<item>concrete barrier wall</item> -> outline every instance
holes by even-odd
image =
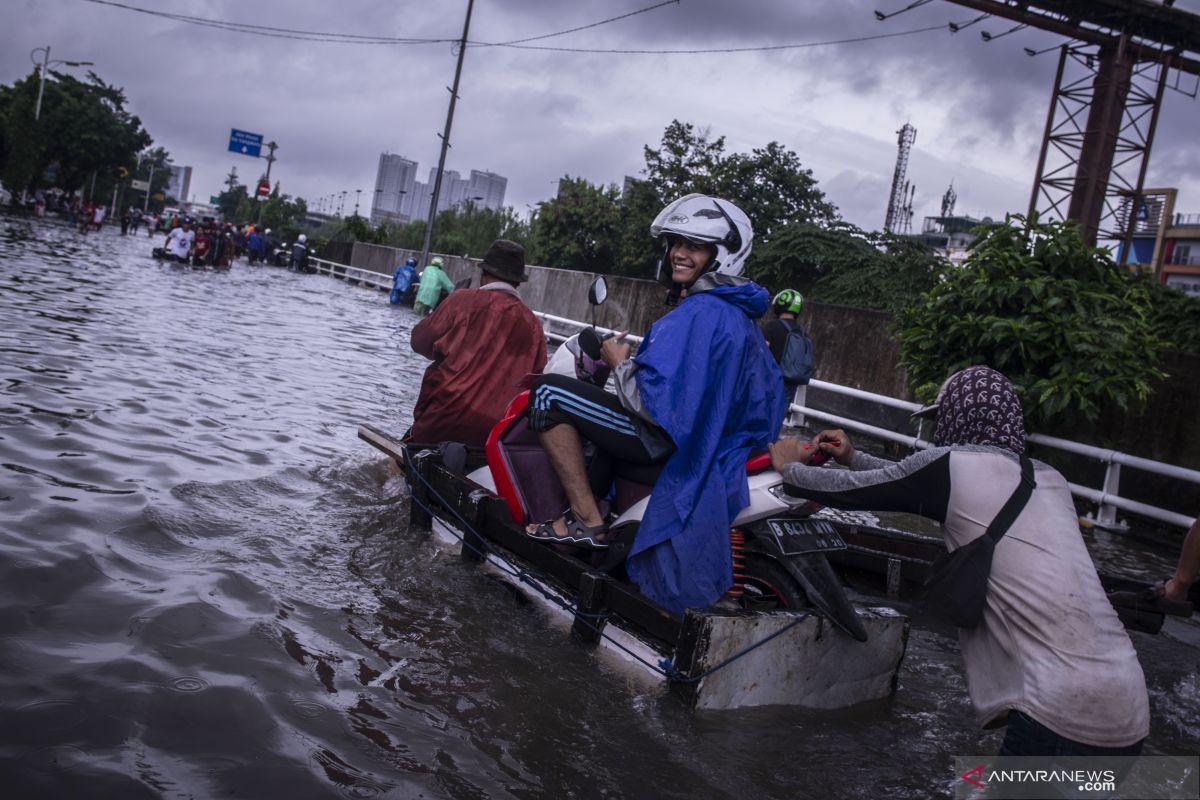
[[[597,274],[584,272],[528,265],[529,279],[519,287],[522,298],[530,307],[542,312],[575,320],[591,320],[592,308],[588,303],[588,288]],[[642,335],[655,320],[668,310],[664,303],[666,292],[657,282],[616,276],[606,276],[609,294],[606,303],[597,310],[596,325],[625,330]],[[390,275],[409,257],[419,258],[420,252],[358,242],[354,245],[350,266]],[[478,286],[480,260],[458,256],[441,255],[445,272],[454,282],[471,277],[473,286]]]

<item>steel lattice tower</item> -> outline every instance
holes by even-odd
[[[911,198],[906,174],[909,155],[916,136],[916,129],[910,124],[906,123],[898,132],[898,152],[884,228],[885,232],[900,233],[906,232],[911,222]]]

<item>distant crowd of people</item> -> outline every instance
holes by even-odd
[[[203,218],[197,223],[191,217],[179,215],[166,222],[167,234],[163,246],[153,251],[156,258],[199,267],[210,267],[216,269],[229,269],[240,256],[246,255],[249,264],[269,264],[309,272],[307,236],[301,233],[289,249],[269,228],[261,228],[254,224],[244,225],[222,224],[211,218]]]

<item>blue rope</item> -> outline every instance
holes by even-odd
[[[713,667],[696,676],[691,677],[687,676],[676,667],[673,659],[661,659],[658,666],[670,680],[685,683],[695,683],[713,674],[786,632],[805,620],[811,615],[812,611],[805,611],[801,616],[782,628],[759,641],[749,645]]]
[[[485,559],[490,555],[495,557],[511,575],[539,592],[543,598],[571,613],[600,637],[652,671],[657,672],[672,681],[682,683],[695,683],[715,673],[790,630],[812,615],[811,609],[787,625],[762,639],[747,646],[716,665],[696,676],[689,677],[679,670],[673,659],[661,658],[657,666],[639,656],[604,632],[602,628],[588,620],[607,620],[611,612],[591,614],[578,610],[575,604],[566,600],[538,581],[545,578],[539,571],[516,567],[498,551],[460,514],[455,510],[427,479],[415,468],[408,471],[416,476],[441,504],[442,508],[448,511],[485,546],[486,553],[466,541],[465,537],[450,528],[451,532],[461,543]],[[410,499],[433,517],[433,508],[410,491]],[[403,447],[406,462],[411,463],[407,443]]]

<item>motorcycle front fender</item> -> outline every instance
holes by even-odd
[[[755,536],[752,541],[753,549],[775,559],[802,587],[810,603],[836,626],[857,641],[866,642],[869,636],[853,605],[846,595],[840,579],[834,571],[823,552],[813,552],[796,555],[785,555],[772,538]]]

